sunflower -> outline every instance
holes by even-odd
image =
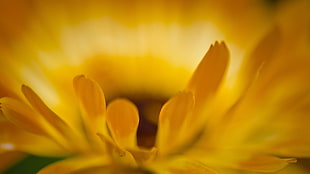
[[[201,44],[174,44],[163,42],[164,37],[171,41],[203,41],[208,37],[223,37],[214,25],[203,22],[207,16],[196,14],[201,12],[200,6],[190,7],[188,2],[154,3],[154,9],[159,9],[180,6],[198,16],[195,23],[185,20],[174,24],[178,16],[165,19],[161,13],[154,13],[153,17],[144,17],[146,3],[133,3],[137,9],[128,8],[126,4],[103,2],[109,7],[104,10],[94,0],[86,6],[82,3],[38,2],[34,1],[29,5],[21,1],[18,7],[28,15],[40,14],[43,20],[29,20],[31,28],[27,28],[26,32],[19,27],[7,25],[9,29],[3,28],[3,32],[9,35],[1,42],[1,55],[11,59],[1,59],[1,97],[0,101],[1,113],[1,151],[13,158],[16,151],[42,156],[65,158],[42,169],[38,174],[59,173],[238,173],[264,172],[275,173],[291,163],[296,163],[297,158],[309,158],[310,154],[308,133],[309,113],[309,91],[310,85],[308,81],[310,62],[308,32],[309,25],[307,15],[299,15],[305,19],[297,21],[292,17],[299,8],[288,8],[289,13],[283,13],[277,18],[279,26],[271,30],[239,64],[234,44],[247,49],[253,46],[254,41],[265,32],[256,32],[254,39],[228,37],[229,45],[224,42],[215,42],[209,49],[192,74],[191,70],[196,61],[185,57],[198,57],[202,48]],[[281,172],[304,172],[291,166]],[[181,48],[191,49],[185,54],[173,55]],[[91,9],[92,13],[79,14],[82,7]],[[197,32],[201,32],[198,38],[187,37]],[[65,10],[68,5],[73,5],[69,14]],[[211,34],[207,36],[203,36],[205,28]],[[283,23],[283,14],[290,14]],[[186,37],[176,38],[175,32]],[[28,18],[17,13],[16,18]],[[179,25],[187,29],[179,32]],[[38,26],[45,26],[49,30],[43,30]],[[55,21],[54,15],[59,15],[59,20]],[[123,13],[131,15],[124,19]],[[32,14],[31,8],[38,10]],[[50,13],[53,8],[58,13]],[[251,4],[239,1],[242,5]],[[149,36],[160,37],[144,39]],[[176,11],[183,8],[172,8]],[[246,40],[249,44],[241,44]]]

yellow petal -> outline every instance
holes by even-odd
[[[105,136],[104,134],[97,133],[99,134],[97,134],[105,144],[106,146],[106,154],[108,154],[112,161],[118,165],[119,164],[127,166],[131,166],[136,167],[137,165],[136,161],[133,156],[130,152],[123,148],[118,146],[109,136]]]
[[[107,134],[107,130],[105,122],[106,107],[106,103],[104,94],[101,89],[99,85],[94,81],[85,77],[84,75],[79,75],[74,78],[73,83],[75,91],[76,94],[79,100],[82,111],[82,113],[83,123],[86,131],[87,137],[94,143],[98,143],[97,144],[101,142],[97,135],[95,134],[98,133]]]
[[[96,121],[96,117],[104,115],[106,111],[106,105],[105,98],[100,86],[94,81],[85,77],[84,75],[80,75],[75,77],[73,82],[75,91],[82,105],[84,110],[90,118],[88,118],[93,120],[91,121]]]
[[[49,136],[48,131],[48,126],[46,122],[40,116],[40,115],[33,111],[29,106],[24,103],[12,98],[9,98],[5,97],[0,99],[1,112],[2,111],[4,116],[10,121],[19,127],[24,129],[35,134],[46,136]]]
[[[187,90],[193,91],[196,101],[198,107],[209,97],[215,93],[219,86],[222,81],[224,75],[226,71],[229,59],[229,53],[228,49],[225,44],[226,43],[221,43],[215,42],[215,44],[211,46],[206,54],[198,66],[193,75],[188,85]]]
[[[152,160],[157,156],[157,152],[158,152],[157,148],[148,149],[144,149],[137,147],[130,149],[125,149],[116,145],[114,141],[108,136],[99,133],[97,134],[106,145],[107,149],[107,153],[116,161],[120,162],[122,164],[128,164],[131,166],[135,166],[138,164],[136,163],[141,164]]]
[[[72,174],[142,174],[149,173],[148,171],[144,171],[144,170],[136,168],[130,168],[123,166],[95,166],[97,167],[92,167],[79,170],[69,173]]]
[[[262,67],[266,64],[270,62],[275,55],[276,51],[279,47],[280,37],[280,32],[278,28],[275,28],[267,34],[258,44],[247,60],[244,63],[242,68],[241,75],[245,77],[242,82],[248,83],[244,85],[246,86],[256,78],[259,74]]]
[[[125,99],[118,99],[113,101],[108,105],[107,112],[107,122],[108,126],[113,138],[117,145],[121,147],[135,147],[137,142],[137,130],[139,123],[139,118],[138,111],[135,105],[129,101]]]
[[[173,159],[166,163],[166,168],[173,174],[195,174],[199,173],[210,174],[217,174],[217,172],[206,165],[198,161],[193,160],[182,157],[178,157],[175,159]]]
[[[131,153],[134,158],[137,162],[138,163],[142,164],[143,163],[147,163],[145,162],[151,161],[156,158],[158,151],[158,149],[157,148],[145,149],[138,148],[136,149],[128,149],[127,151]]]
[[[107,158],[102,155],[98,155],[94,156],[80,156],[64,160],[54,163],[53,163],[42,169],[37,173],[40,174],[53,174],[57,173],[62,174],[66,174],[79,169],[95,166],[101,165],[105,165],[110,162],[109,161]]]
[[[192,124],[193,118],[192,112],[194,105],[194,98],[192,92],[181,92],[176,96],[170,99],[162,108],[159,118],[158,130],[157,134],[156,145],[159,149],[161,154],[163,154],[177,150],[185,144],[188,139],[195,135],[193,133],[191,130],[195,130],[195,125]]]
[[[37,94],[29,87],[25,85],[22,86],[22,91],[25,96],[34,109],[42,115],[46,120],[48,122],[55,127],[58,131],[63,132],[63,133],[68,132],[69,128],[67,124],[58,116],[51,110],[47,107]]]
[[[23,152],[29,153],[42,156],[61,156],[68,155],[68,151],[67,151],[50,138],[46,136],[39,136],[20,129],[12,124],[11,122],[5,121],[0,121],[0,152],[18,151]]]
[[[296,161],[296,159],[292,158],[283,158],[283,159],[276,157],[268,155],[256,155],[258,156],[254,156],[248,160],[241,163],[236,167],[239,169],[248,170],[258,172],[275,172],[283,168],[290,163],[295,163]]]
[[[303,158],[310,158],[310,139],[309,134],[310,130],[309,126],[310,120],[309,114],[310,110],[309,105],[310,107],[310,95],[305,94],[301,97],[298,97],[290,102],[290,106],[285,108],[284,113],[282,110],[281,114],[281,120],[277,119],[277,121],[272,125],[273,131],[277,133],[275,138],[270,140],[268,146],[269,149],[272,153],[283,156],[291,156]]]
[[[56,130],[56,134],[53,135],[57,137],[58,141],[61,141],[61,143],[67,146],[70,146],[69,149],[80,148],[80,145],[85,145],[81,143],[83,142],[78,134],[74,132],[72,128],[57,115],[51,110],[50,110],[36,93],[29,87],[25,85],[22,86],[22,91],[25,96],[34,109],[43,116],[44,119]],[[73,143],[72,142],[78,143],[74,145],[73,145],[69,143]]]

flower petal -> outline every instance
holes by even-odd
[[[101,89],[99,85],[94,81],[88,78],[87,78],[83,75],[79,75],[74,78],[73,83],[75,91],[80,103],[82,111],[82,114],[83,122],[87,136],[93,143],[92,144],[96,143],[97,144],[101,142],[97,135],[95,134],[98,133],[107,134],[107,129],[105,125],[106,103],[104,94]]]
[[[132,166],[136,167],[137,165],[136,161],[131,153],[125,149],[122,148],[115,144],[115,142],[108,136],[106,136],[103,134],[98,133],[97,135],[101,138],[101,140],[105,143],[107,151],[106,152],[112,160],[114,162],[117,164],[119,164],[127,166]]]
[[[59,145],[52,139],[46,136],[39,136],[28,132],[17,127],[10,122],[1,119],[0,124],[0,152],[4,152],[17,151],[29,153],[42,156],[63,156],[68,154],[68,151],[67,151]]]
[[[241,75],[245,77],[246,78],[242,80],[246,83],[245,87],[255,79],[259,74],[261,69],[265,64],[270,62],[271,60],[275,55],[276,51],[279,47],[279,43],[281,36],[280,37],[280,32],[278,28],[275,28],[267,34],[258,44],[254,50],[249,57],[244,63],[243,66],[242,71],[240,71]]]
[[[58,116],[51,110],[50,110],[35,92],[29,87],[25,85],[22,86],[22,91],[25,96],[34,109],[40,113],[46,120],[48,122],[55,127],[58,131],[63,132],[63,133],[68,132],[69,126]]]
[[[83,142],[80,136],[63,120],[51,110],[50,110],[38,95],[29,87],[25,85],[22,86],[22,91],[25,96],[34,109],[41,114],[46,121],[55,129],[57,134],[53,135],[58,137],[57,138],[62,144],[66,145],[70,149],[81,148],[81,146],[77,146],[77,144],[73,145],[69,143],[74,142],[79,142],[78,145],[82,145],[84,146]]]
[[[80,75],[75,77],[73,82],[75,91],[80,101],[83,108],[86,113],[94,123],[96,121],[96,117],[104,115],[106,111],[106,105],[105,98],[100,86],[94,81],[85,77],[84,75]]]
[[[282,156],[291,156],[303,158],[310,158],[310,139],[309,134],[310,130],[309,126],[310,120],[309,114],[310,110],[309,105],[310,107],[310,97],[309,93],[304,95],[301,97],[297,97],[296,100],[290,100],[290,106],[285,108],[281,113],[281,120],[277,119],[277,122],[274,123],[272,127],[271,127],[276,134],[276,138],[269,140],[268,149],[273,153]]]
[[[165,167],[173,174],[194,174],[198,173],[213,174],[217,174],[217,172],[204,164],[198,161],[192,160],[183,156],[184,157],[178,157],[175,159],[173,159],[168,162],[167,162]]]
[[[131,168],[127,168],[123,166],[94,166],[96,167],[92,167],[79,170],[69,173],[72,174],[113,174],[118,173],[135,174],[143,174],[148,173],[148,171],[144,171],[139,169]]]
[[[239,164],[240,165],[236,167],[239,169],[248,170],[258,172],[275,172],[283,168],[290,163],[295,163],[296,161],[296,159],[292,158],[280,158],[268,155],[256,155],[258,156],[254,156],[246,161],[243,162]]]
[[[114,141],[108,136],[99,133],[97,134],[106,145],[107,149],[107,153],[116,161],[126,165],[135,166],[137,165],[137,163],[141,164],[152,160],[157,156],[157,152],[158,152],[157,148],[148,149],[144,149],[137,147],[130,149],[125,149],[116,145]]]
[[[135,105],[129,101],[125,99],[118,99],[113,101],[108,105],[107,112],[107,122],[108,126],[113,138],[117,145],[121,147],[135,147],[137,142],[137,130],[139,122],[139,118],[138,111]]]
[[[19,127],[24,129],[35,134],[47,136],[49,136],[48,131],[47,132],[48,127],[47,123],[35,112],[27,105],[24,103],[12,98],[4,97],[0,99],[1,108],[1,112],[2,110],[4,116],[10,121]]]
[[[109,160],[105,157],[102,155],[98,155],[94,156],[80,156],[63,160],[55,163],[53,163],[42,169],[37,173],[40,174],[56,174],[54,173],[66,174],[79,169],[95,166],[102,165],[109,163]]]
[[[142,163],[140,164],[153,160],[157,156],[158,150],[157,148],[145,149],[137,148],[139,149],[128,149],[127,151],[131,153],[134,158],[137,162],[138,163]]]
[[[195,131],[190,131],[195,129],[193,124],[192,111],[194,107],[194,98],[192,92],[181,92],[176,96],[169,100],[162,108],[159,118],[157,137],[156,141],[156,145],[159,149],[161,154],[163,154],[177,150],[183,146],[185,142],[194,135]]]
[[[226,43],[221,43],[215,42],[215,44],[211,46],[206,54],[198,66],[193,75],[188,85],[187,89],[193,92],[196,100],[197,107],[199,107],[206,99],[214,94],[220,85],[224,76],[226,70],[228,65],[229,57],[229,53],[228,49],[225,44]]]

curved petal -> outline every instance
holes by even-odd
[[[29,87],[25,85],[22,85],[22,91],[25,96],[34,109],[40,113],[46,120],[48,122],[55,127],[58,131],[63,133],[70,132],[70,129],[66,122],[65,122],[51,110],[50,110],[35,92]]]
[[[134,158],[137,162],[138,163],[140,164],[148,162],[154,160],[156,158],[158,153],[158,149],[156,148],[146,149],[138,148],[136,149],[128,149],[127,151],[131,153]]]
[[[187,87],[188,90],[192,91],[195,97],[198,109],[204,101],[214,94],[217,90],[221,83],[227,68],[229,60],[229,52],[224,42],[219,43],[215,41],[215,44],[211,46],[206,54],[198,66],[193,75]]]
[[[310,110],[309,105],[310,107],[310,94],[300,97],[302,98],[298,97],[294,100],[290,101],[290,106],[285,108],[285,110],[281,112],[281,120],[274,123],[271,127],[276,134],[275,138],[270,140],[267,145],[267,150],[272,153],[283,156],[291,156],[303,158],[310,158],[310,139],[309,134],[310,130],[309,126],[310,120],[309,114]]]
[[[281,158],[271,155],[265,153],[256,149],[254,150],[247,150],[246,145],[239,145],[242,147],[234,148],[207,147],[201,147],[197,146],[189,151],[186,155],[187,157],[201,162],[204,164],[214,166],[221,168],[226,168],[252,171],[257,172],[265,172],[269,173],[277,171],[283,168],[290,163],[295,163],[297,159],[293,158]]]
[[[101,140],[105,143],[107,151],[106,152],[112,160],[117,165],[119,164],[127,166],[132,166],[136,167],[137,165],[136,161],[133,156],[130,152],[122,148],[115,144],[115,143],[110,137],[106,136],[103,134],[98,133],[97,135],[101,138]]]
[[[38,174],[53,174],[57,173],[62,174],[66,174],[79,169],[86,168],[94,166],[103,165],[105,165],[110,162],[109,161],[106,157],[100,155],[97,155],[93,156],[80,156],[67,159],[51,164],[44,168],[39,171]]]
[[[239,169],[248,170],[258,172],[265,172],[263,173],[269,172],[269,173],[278,171],[283,168],[290,163],[295,163],[297,160],[293,158],[280,158],[268,155],[256,155],[258,156],[253,156],[253,157],[241,163],[236,167]]]
[[[131,149],[125,149],[116,145],[114,141],[108,136],[99,133],[97,134],[106,145],[107,152],[111,158],[120,163],[123,164],[131,166],[137,166],[137,164],[141,164],[152,160],[157,156],[157,152],[158,152],[157,148],[148,149],[144,149],[137,147],[135,147]]]
[[[69,152],[58,144],[54,140],[49,138],[45,136],[40,136],[33,134],[29,133],[26,131],[22,130],[15,126],[11,123],[6,121],[0,121],[0,152],[2,152],[19,151],[37,155],[44,156],[63,156],[68,155]]]
[[[46,136],[49,136],[48,131],[48,124],[35,112],[27,105],[24,103],[12,98],[4,97],[0,99],[0,107],[3,114],[7,119],[19,127],[20,127],[26,130],[35,134]]]
[[[194,174],[198,173],[211,174],[218,174],[218,172],[217,172],[208,166],[198,161],[193,160],[182,156],[183,157],[178,157],[171,159],[168,161],[166,161],[162,168],[163,168],[173,174]]]
[[[159,118],[157,137],[156,142],[156,146],[158,147],[161,154],[169,153],[173,153],[175,150],[179,150],[179,148],[183,147],[186,142],[195,135],[195,131],[190,131],[195,129],[195,124],[193,124],[193,117],[192,113],[194,106],[194,98],[192,92],[182,92],[168,101],[162,108]]]
[[[95,123],[98,116],[102,116],[105,114],[106,110],[106,103],[104,94],[102,91],[100,86],[94,81],[85,77],[84,75],[80,75],[75,77],[73,82],[75,91],[77,96],[79,99],[82,106],[88,117],[88,119],[91,119],[92,123]]]
[[[56,130],[56,134],[54,134],[61,143],[69,147],[67,148],[69,149],[82,148],[79,146],[82,146],[86,145],[82,142],[84,142],[78,134],[62,119],[50,109],[46,105],[38,95],[29,87],[25,85],[22,86],[22,91],[25,96],[34,109],[39,113],[40,113],[43,118]],[[78,142],[79,147],[77,144],[73,145],[71,143],[74,142]]]
[[[106,107],[106,103],[104,94],[99,85],[94,81],[88,78],[87,79],[84,75],[80,75],[75,77],[73,81],[73,85],[81,107],[82,113],[83,122],[87,136],[91,141],[96,143],[97,144],[101,142],[98,138],[96,134],[96,133],[100,133],[107,134],[107,130],[105,122]]]
[[[125,99],[118,99],[113,101],[108,105],[107,112],[107,124],[111,133],[112,136],[117,145],[128,148],[131,147],[135,147],[137,143],[137,130],[139,123],[139,116],[138,111],[135,105],[129,101]]]
[[[269,32],[258,44],[254,50],[251,54],[248,59],[246,59],[243,65],[242,70],[241,72],[240,70],[240,75],[244,77],[244,79],[240,82],[245,82],[244,87],[246,88],[255,79],[259,74],[261,70],[264,65],[270,62],[275,55],[276,51],[279,47],[279,43],[281,39],[279,28],[275,28]]]
[[[141,169],[131,168],[127,168],[123,166],[94,166],[96,167],[92,167],[79,170],[69,173],[72,174],[113,174],[118,173],[135,174],[144,174],[149,172]]]

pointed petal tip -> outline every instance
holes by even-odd
[[[74,84],[76,84],[74,83],[81,79],[86,79],[86,76],[84,74],[80,74],[80,75],[75,76],[73,80]]]
[[[228,68],[229,60],[229,52],[228,48],[224,42],[220,42],[216,41],[215,43],[211,45],[209,49],[201,61],[193,74],[187,87],[187,90],[192,90],[197,100],[197,103],[202,103],[210,96],[216,92],[222,81],[225,75]]]
[[[24,95],[26,94],[24,93],[28,93],[26,92],[32,89],[27,85],[23,84],[21,86],[21,90]]]

